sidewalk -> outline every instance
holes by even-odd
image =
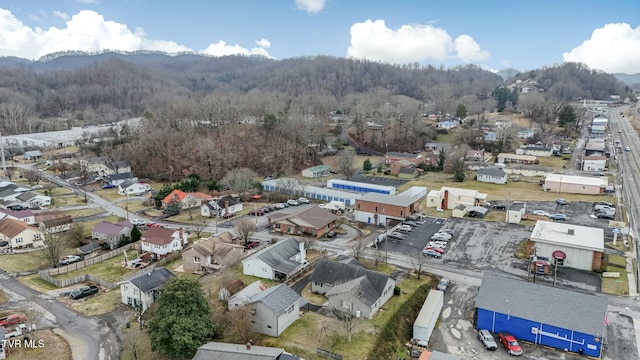
[[[635,257],[633,252],[625,252],[626,260],[626,267],[628,283],[629,291],[629,297],[636,297],[640,295],[637,288],[637,283],[634,268],[633,261]]]

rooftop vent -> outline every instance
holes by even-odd
[[[575,234],[575,230],[573,229],[568,229],[568,235],[573,235]]]

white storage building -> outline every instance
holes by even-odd
[[[364,193],[378,193],[383,194],[392,195],[396,194],[396,188],[392,186],[386,186],[374,184],[359,182],[337,179],[332,179],[327,182],[327,188],[331,188],[333,189]]]
[[[558,222],[542,221],[537,221],[529,240],[534,243],[536,256],[546,258],[552,266],[557,262],[559,266],[564,266],[577,269],[590,271],[601,268],[604,249],[604,230],[601,228],[588,227]]]
[[[291,195],[293,197],[305,197],[309,199],[313,199],[330,202],[333,201],[338,201],[343,203],[348,206],[354,206],[357,199],[363,196],[362,194],[351,192],[341,191],[333,189],[301,184],[298,180],[291,178],[281,178],[261,182],[264,191],[273,192],[278,192]]]
[[[443,307],[444,303],[444,292],[437,290],[430,290],[426,299],[413,325],[413,338],[420,346],[427,346]]]

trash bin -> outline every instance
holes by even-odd
[[[130,323],[128,322],[126,322],[125,326],[127,329],[130,328]]]

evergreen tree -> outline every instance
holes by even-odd
[[[568,127],[569,124],[575,122],[577,118],[577,115],[574,109],[571,105],[567,105],[563,106],[558,114],[558,123],[560,127]]]

